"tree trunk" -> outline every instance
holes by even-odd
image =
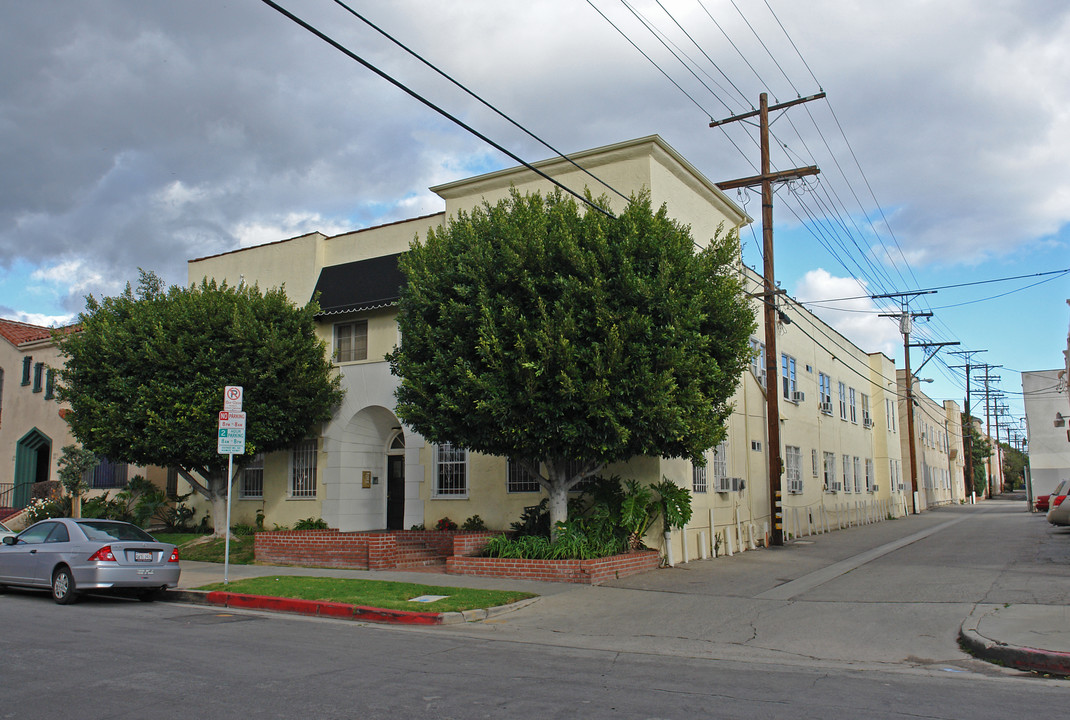
[[[210,477],[206,478],[210,496],[211,508],[211,517],[214,537],[224,537],[228,531],[226,519],[227,497],[227,472],[226,467],[218,470],[211,471]]]
[[[558,522],[567,522],[568,518],[568,494],[566,478],[559,478],[551,477],[553,484],[548,490],[549,496],[549,508],[551,540],[556,540],[558,532],[557,527]]]

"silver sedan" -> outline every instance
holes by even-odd
[[[4,537],[0,549],[0,585],[51,589],[53,599],[62,605],[75,602],[81,592],[121,591],[134,593],[142,600],[152,600],[160,590],[177,586],[180,574],[179,557],[174,545],[159,542],[143,530],[132,524],[110,520],[56,518],[38,522],[14,537]]]

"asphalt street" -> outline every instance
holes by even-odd
[[[957,628],[976,607],[1023,604],[1064,607],[1070,583],[1070,535],[1025,512],[1023,503],[992,502],[972,507],[958,507],[803,539],[788,547],[696,562],[595,587],[557,587],[535,603],[485,622],[429,628],[399,627],[169,603],[146,604],[93,596],[72,607],[55,606],[45,594],[11,591],[0,595],[0,718],[264,717],[287,718],[723,717],[728,718],[998,718],[1025,713],[1064,714],[1070,682],[1023,673],[973,659],[956,645]],[[454,577],[421,575],[423,581],[459,581]],[[394,573],[361,573],[393,580]],[[191,574],[212,571],[190,566]]]

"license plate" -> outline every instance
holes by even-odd
[[[153,552],[134,551],[134,558],[135,562],[151,562],[153,559]]]
[[[140,576],[150,576],[154,574],[154,569],[138,569],[136,573]]]

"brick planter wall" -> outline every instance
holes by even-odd
[[[280,531],[256,533],[254,545],[255,558],[259,562],[282,565],[304,565],[324,567],[387,570],[398,566],[398,541],[407,539],[425,544],[443,557],[458,554],[470,554],[480,551],[488,539],[501,533],[487,532],[410,531],[382,532],[340,532],[336,530],[307,530],[303,531]]]
[[[660,566],[660,554],[655,551],[640,551],[591,560],[533,560],[454,556],[447,559],[447,572],[453,574],[506,577],[551,582],[566,582],[588,584],[599,584],[606,581],[656,569]]]

